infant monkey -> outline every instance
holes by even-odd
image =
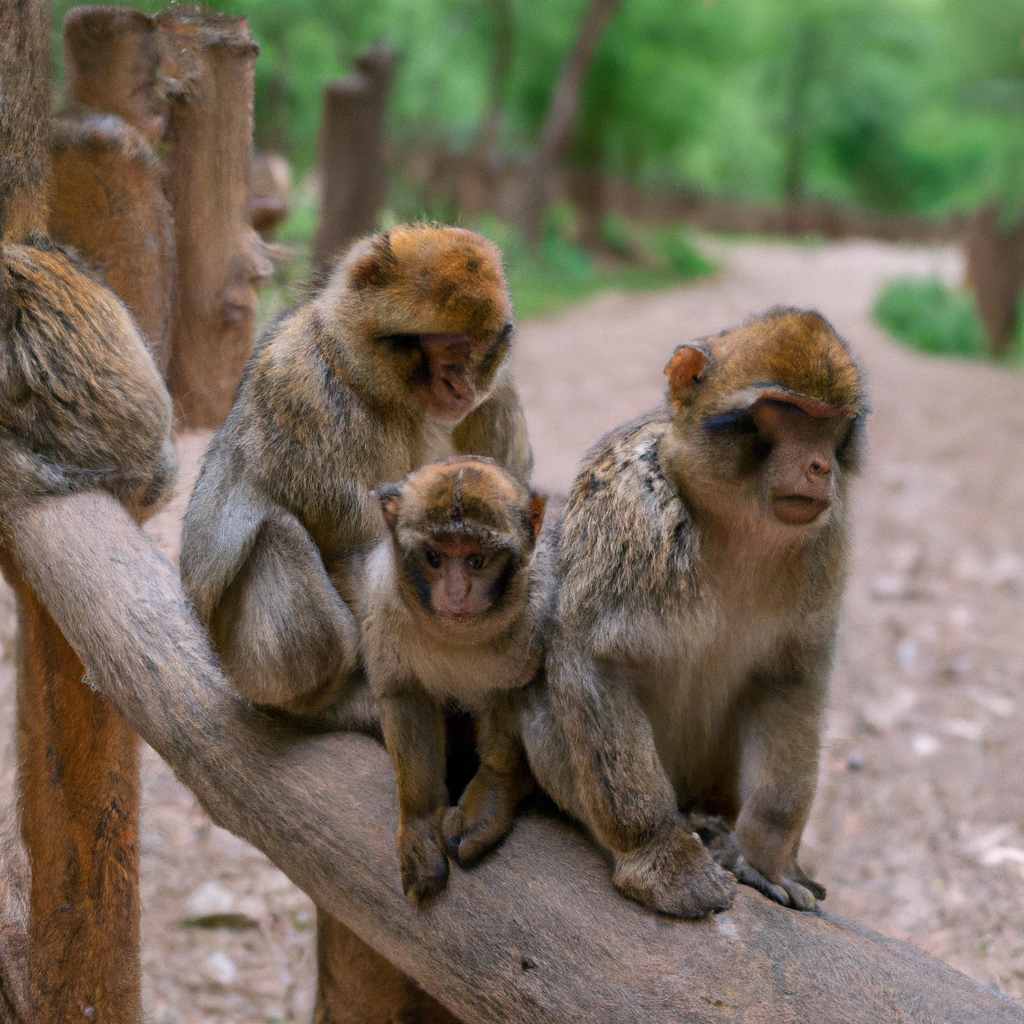
[[[362,651],[369,683],[379,701],[384,738],[395,765],[399,803],[398,847],[403,888],[412,903],[420,904],[444,890],[449,870],[446,851],[465,865],[481,856],[508,832],[517,803],[533,788],[518,734],[518,692],[538,675],[543,661],[543,630],[550,590],[533,554],[544,513],[545,497],[530,491],[490,459],[466,456],[426,465],[399,482],[375,489],[390,533],[368,553],[359,603]],[[455,807],[449,808],[445,779],[445,706],[452,701],[472,712],[477,724],[479,769]]]

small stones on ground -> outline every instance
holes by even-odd
[[[914,753],[921,757],[925,757],[933,755],[941,749],[941,743],[937,738],[929,734],[921,733],[913,735],[911,743]]]

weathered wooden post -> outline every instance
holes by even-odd
[[[1000,225],[998,211],[994,204],[989,204],[973,215],[965,225],[962,240],[966,260],[967,280],[974,294],[978,310],[992,354],[1001,356],[1008,349],[1016,334],[1024,288],[1024,221],[1006,229]]]
[[[171,70],[180,84],[170,110],[166,164],[165,189],[172,208],[178,266],[178,316],[172,338],[168,379],[180,426],[217,428],[226,417],[255,339],[256,289],[274,270],[262,243],[250,223],[249,209],[255,45],[245,21],[194,7],[167,9],[156,16]]]
[[[314,277],[325,277],[337,257],[354,238],[373,230],[387,191],[385,152],[385,114],[396,62],[394,50],[377,44],[356,60],[356,73],[324,87],[324,112],[319,138],[321,181],[320,222],[314,243],[313,260]]]
[[[73,9],[64,20],[64,45],[67,92],[63,114],[54,121],[53,164],[48,228],[52,237],[75,247],[88,262],[101,269],[106,282],[132,309],[161,372],[166,374],[169,359],[176,276],[171,213],[162,189],[162,166],[154,147],[162,140],[166,128],[168,104],[154,19],[140,12],[119,7],[85,7]]]

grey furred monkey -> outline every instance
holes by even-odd
[[[649,908],[689,919],[730,906],[736,877],[785,905],[811,910],[826,893],[798,867],[797,852],[816,786],[820,726],[845,575],[848,479],[857,467],[866,402],[861,376],[845,344],[819,314],[778,307],[730,332],[678,348],[667,369],[670,407],[612,430],[586,457],[552,537],[558,591],[545,688],[536,692],[524,719],[524,744],[536,778],[562,808],[587,825],[614,857],[614,885]],[[696,828],[715,837],[717,864],[692,832]]]

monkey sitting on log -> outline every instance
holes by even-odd
[[[371,546],[386,529],[373,489],[435,459],[465,452],[492,457],[520,480],[528,480],[532,462],[522,411],[506,360],[513,330],[511,304],[497,247],[478,234],[462,229],[421,224],[401,227],[355,242],[318,295],[271,324],[255,347],[227,421],[214,440],[188,508],[182,537],[181,570],[184,586],[211,634],[227,675],[242,695],[253,701],[313,718],[335,704],[358,660],[358,630],[351,608],[353,592],[346,568],[351,554]]]
[[[583,463],[551,542],[558,587],[544,690],[537,690],[524,717],[523,740],[537,779],[563,809],[587,825],[614,857],[613,883],[622,893],[655,910],[692,919],[730,906],[735,886],[726,870],[781,904],[809,911],[826,893],[796,863],[799,843],[816,789],[820,726],[845,576],[848,478],[857,468],[867,404],[862,378],[844,342],[819,314],[778,307],[732,331],[677,349],[667,368],[670,408],[623,425],[600,441]],[[709,821],[704,815],[720,815],[736,829],[712,858],[692,830]]]
[[[533,556],[546,501],[488,459],[461,456],[423,467],[397,483],[376,488],[389,532],[366,557],[358,606],[365,671],[379,705],[384,739],[395,765],[399,803],[398,849],[404,890],[412,902],[421,904],[444,889],[449,874],[446,850],[462,864],[472,863],[506,835],[518,802],[533,787],[518,735],[519,693],[542,669],[545,623],[551,589]],[[449,808],[445,780],[445,709],[453,704],[473,712],[477,725],[480,766],[456,807]]]

